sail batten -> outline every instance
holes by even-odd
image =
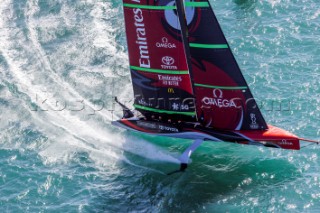
[[[131,69],[139,71],[154,73],[171,74],[178,74],[185,75],[189,75],[189,71],[187,70],[174,70],[176,71],[169,70],[157,69],[141,68],[143,67],[130,66]]]
[[[228,44],[207,44],[193,43],[189,43],[190,47],[196,48],[200,48],[215,49],[225,49],[229,48]]]
[[[138,104],[134,104],[134,106],[137,110],[138,109],[154,112],[162,114],[166,114],[179,115],[194,116],[197,114],[194,112],[188,112],[178,111],[162,110],[155,108],[148,107],[139,105]]]
[[[176,9],[176,6],[163,6],[149,5],[133,4],[126,3],[122,5],[125,6],[123,7],[132,8],[144,9],[153,10],[171,10]]]
[[[208,85],[196,83],[195,82],[194,86],[199,87],[210,88],[215,89],[230,90],[245,90],[249,88],[245,86],[242,87],[238,87],[234,86],[235,87],[224,86]]]
[[[187,1],[186,3],[185,1],[185,6],[188,7],[210,7],[209,3],[207,2],[193,2]]]
[[[170,10],[177,9],[177,7],[175,6],[166,6],[148,5],[135,4],[129,3],[124,3],[123,5],[124,7],[133,8],[147,9],[152,10]],[[206,2],[185,2],[185,7],[195,7],[193,8],[201,7],[205,8],[206,7],[210,7],[210,5]]]

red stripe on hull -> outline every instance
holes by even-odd
[[[274,144],[281,147],[281,148],[286,149],[300,150],[300,145],[299,138],[293,134],[286,131],[280,128],[269,125],[268,124],[269,129],[264,131],[241,131],[237,132],[255,141],[264,142]]]
[[[145,130],[147,129],[145,129],[141,128],[131,122],[132,121],[125,119],[123,119],[118,122],[122,123],[127,126],[135,130],[148,133],[153,133]]]

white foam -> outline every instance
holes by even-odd
[[[10,73],[13,79],[6,79],[17,86],[20,91],[29,96],[32,102],[36,103],[37,99],[44,100],[55,96],[58,91],[64,99],[73,98],[81,100],[89,107],[94,108],[94,105],[83,97],[62,79],[51,67],[50,61],[45,56],[46,54],[39,43],[36,31],[37,25],[33,16],[38,10],[37,1],[29,2],[26,11],[26,23],[29,34],[29,40],[23,43],[19,43],[25,39],[22,34],[17,34],[16,42],[12,40],[12,35],[16,33],[20,29],[10,29],[6,23],[10,24],[10,18],[2,20],[0,25],[2,37],[1,37],[0,47],[3,55],[8,64],[9,70],[5,71]],[[56,112],[52,110],[57,106],[50,102],[46,102],[46,106],[48,106],[50,110],[46,112],[29,112],[32,116],[32,120],[50,139],[54,139],[54,144],[39,154],[52,158],[58,159],[59,155],[64,156],[75,151],[75,147],[85,149],[90,149],[87,145],[80,140],[81,139],[84,141],[88,140],[93,143],[89,138],[98,139],[102,138],[107,142],[112,143],[112,134],[107,132],[107,129],[100,126],[99,128],[92,127],[90,123],[85,121],[80,117],[71,113],[70,111],[66,111]],[[5,1],[1,3],[1,11],[5,10],[12,11],[11,5],[11,1]],[[97,115],[107,120],[111,120],[111,115],[106,113],[96,112]],[[12,48],[15,42],[21,48],[19,51]],[[33,56],[30,60],[28,53],[32,53]],[[28,110],[28,106],[25,104],[24,109]],[[30,61],[33,59],[39,59],[36,61]],[[53,87],[57,91],[52,91]],[[109,156],[113,155],[110,151]]]
[[[311,19],[317,19],[320,15],[320,9],[318,9],[311,17]]]
[[[37,111],[30,111],[30,106],[24,101],[18,110],[26,110],[30,115],[32,123],[49,138],[46,146],[42,147],[39,153],[43,158],[45,163],[69,162],[77,152],[86,152],[93,161],[102,166],[115,164],[119,159],[134,164],[125,158],[124,151],[158,161],[166,161],[177,163],[177,160],[160,148],[143,140],[134,138],[127,139],[110,131],[108,124],[102,121],[110,121],[113,115],[106,111],[97,111],[94,119],[86,117],[82,114],[64,110],[59,111],[55,101],[58,93],[61,98],[60,104],[69,99],[83,100],[84,104],[92,109],[96,107],[71,85],[62,78],[57,68],[52,61],[52,56],[48,56],[40,41],[45,42],[53,41],[57,38],[51,34],[40,34],[44,37],[40,38],[37,29],[47,27],[53,31],[60,26],[63,20],[67,20],[69,15],[74,16],[68,11],[67,4],[63,6],[61,17],[50,16],[35,18],[35,14],[39,12],[38,0],[28,2],[25,11],[25,21],[28,34],[28,39],[24,34],[20,33],[21,29],[7,27],[15,25],[10,16],[0,21],[1,34],[0,43],[0,48],[5,59],[8,64],[8,68],[5,72],[10,73],[11,78],[6,80],[11,83],[17,85],[19,92],[27,95],[32,102],[40,104],[42,108]],[[108,25],[104,26],[106,22],[102,21],[103,11],[110,15],[113,11],[109,11],[109,3],[94,3],[94,8],[92,12],[93,20],[92,31],[88,32],[89,36],[93,34],[99,34],[92,43],[97,47],[104,48],[112,55],[114,61],[126,62],[125,53],[117,50],[113,35],[112,26]],[[75,47],[74,42],[71,41],[56,48],[60,48],[55,54],[64,54],[73,53],[79,50]],[[93,71],[87,61],[79,61],[80,67],[94,72],[100,72],[103,67]],[[73,78],[86,81],[88,87],[95,82],[91,80],[82,75],[72,74]],[[11,2],[7,0],[1,3],[0,11],[7,10],[12,12]],[[131,92],[131,85],[123,90],[122,97]],[[110,69],[104,76],[112,76]],[[59,21],[49,21],[55,18],[59,18]],[[95,83],[102,84],[101,78]],[[41,105],[42,100],[47,100],[45,104]],[[61,60],[62,64],[68,62]],[[15,36],[14,41],[11,36]],[[6,77],[5,73],[1,76]]]

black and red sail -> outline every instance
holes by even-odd
[[[164,114],[189,120],[197,120],[206,126],[220,129],[239,130],[262,130],[267,129],[266,123],[249,89],[209,3],[207,0],[182,1],[178,0],[124,0],[124,9],[129,55],[130,66],[135,97],[135,108],[145,115],[156,114]]]
[[[210,127],[233,130],[248,130],[257,129],[262,130],[267,129],[266,123],[258,107],[242,74],[216,18],[211,6],[207,0],[196,0],[194,1],[185,1],[188,32],[188,41],[192,63],[193,83],[196,100],[196,105],[198,117],[202,120],[203,124]]]
[[[124,12],[128,46],[130,67],[135,98],[134,107],[145,115],[166,115],[177,119],[196,120],[195,106],[192,86],[183,43],[181,39],[181,29],[179,20],[177,16],[167,21],[168,11],[176,11],[176,7],[174,1],[138,0],[124,0]]]

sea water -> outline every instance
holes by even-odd
[[[120,117],[122,112],[113,102],[114,95],[131,106],[133,97],[130,79],[122,7],[121,1],[111,0],[1,0],[0,11],[0,212],[320,212],[320,146],[306,146],[300,152],[221,143],[205,143],[192,155],[192,163],[185,173],[169,176],[165,174],[178,168],[178,156],[192,141],[149,136],[128,132],[112,126],[110,122]],[[318,0],[210,0],[238,62],[267,122],[288,130],[302,137],[320,140],[320,69],[320,8]]]

